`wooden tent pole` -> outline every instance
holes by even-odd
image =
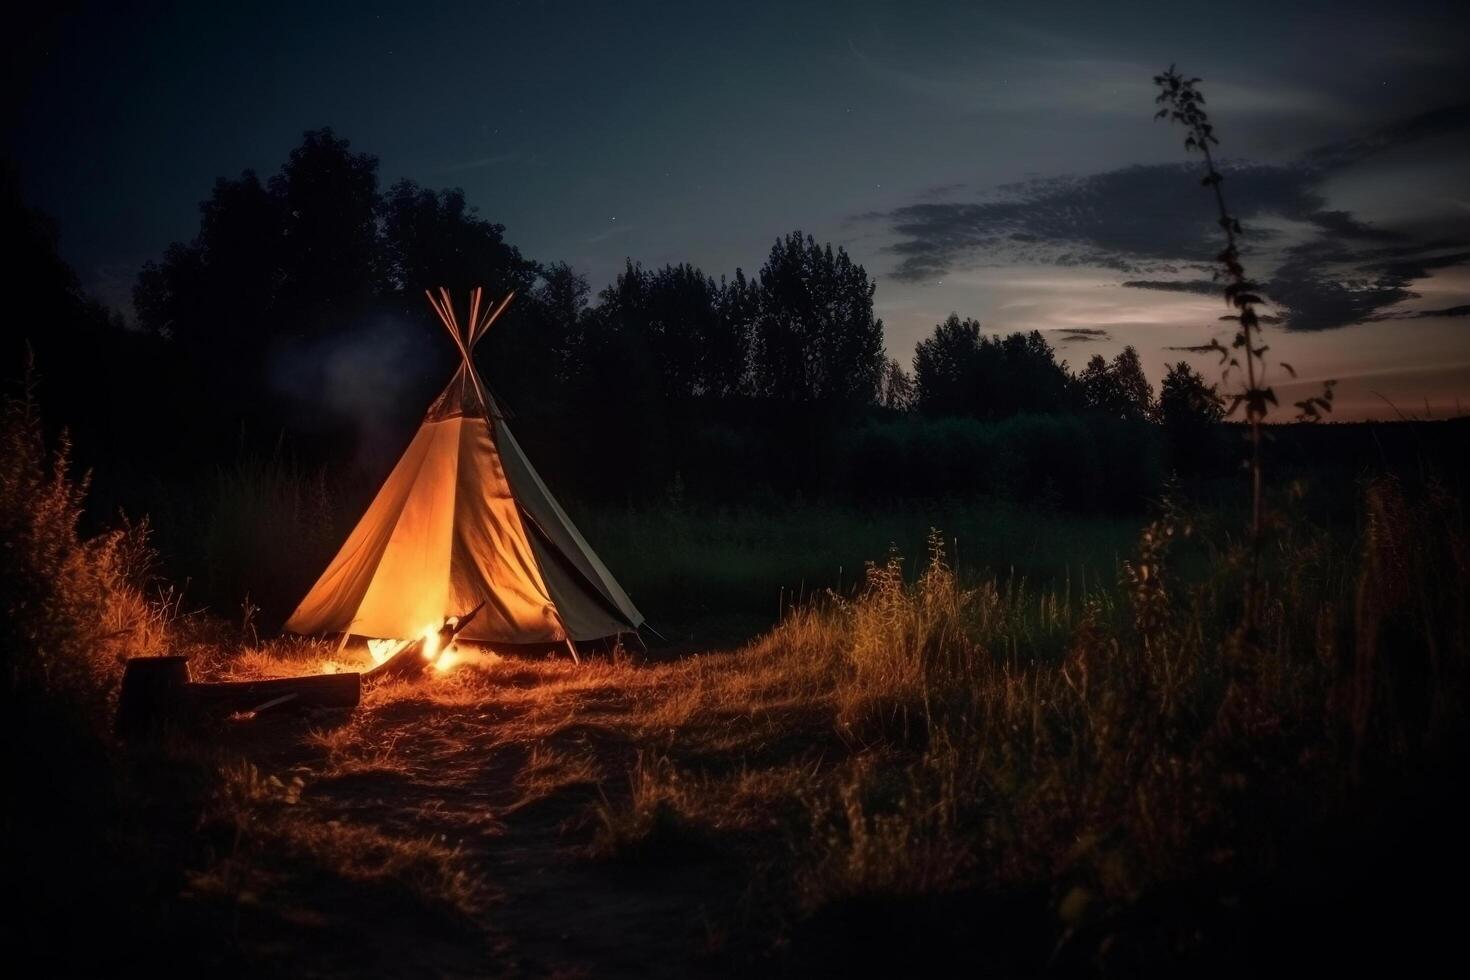
[[[474,332],[470,343],[471,349],[487,334],[490,327],[500,316],[516,296],[516,291],[512,290],[494,310],[488,314],[482,326]]]

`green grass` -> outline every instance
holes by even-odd
[[[756,621],[774,622],[785,607],[829,590],[848,594],[863,582],[867,562],[884,560],[892,548],[902,555],[924,555],[931,528],[943,528],[946,546],[962,576],[1024,580],[1029,586],[1079,594],[1087,587],[1116,581],[1119,560],[1133,549],[1137,520],[1045,512],[994,500],[954,501],[864,509],[798,502],[782,507],[696,508],[679,505],[641,509],[570,508],[579,527],[652,622],[683,624],[718,616],[739,614]]]

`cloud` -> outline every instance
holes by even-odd
[[[1462,135],[1470,131],[1470,102],[1459,102],[1391,123],[1367,134],[1322,146],[1307,153],[1303,158],[1303,165],[1324,171],[1342,169],[1359,163],[1377,154],[1408,144],[1425,141],[1448,135]]]
[[[1221,285],[1198,277],[1223,244],[1210,202],[1200,194],[1201,164],[1197,162],[1139,165],[1083,176],[1042,178],[999,187],[975,201],[923,200],[876,215],[900,237],[888,249],[899,258],[893,276],[905,282],[933,281],[956,269],[1038,263],[1111,269],[1132,277],[1121,281],[1124,287],[1201,294],[1217,293]],[[1417,296],[1412,286],[1435,271],[1470,263],[1470,216],[1451,208],[1435,220],[1436,228],[1385,227],[1328,204],[1328,178],[1388,150],[1451,134],[1470,135],[1470,102],[1415,116],[1355,139],[1322,147],[1285,164],[1220,163],[1231,212],[1245,224],[1241,250],[1267,298],[1280,308],[1282,323],[1297,331],[1325,330],[1373,320],[1402,318],[1391,308]]]
[[[1120,283],[1122,287],[1174,292],[1183,292],[1207,295],[1221,294],[1222,287],[1219,282],[1211,280],[1127,280]]]
[[[1040,261],[1066,265],[1097,265],[1125,272],[1176,272],[1185,256],[1208,257],[1218,250],[1218,228],[1200,194],[1198,164],[1136,165],[1085,177],[1042,178],[998,187],[989,201],[953,203],[917,203],[886,212],[886,219],[904,240],[890,247],[901,257],[895,276],[906,281],[922,281],[969,262],[988,257],[1011,261]],[[1224,166],[1234,207],[1242,217],[1270,212],[1305,222],[1323,210],[1324,202],[1296,169],[1274,165],[1244,164]],[[1260,227],[1251,231],[1246,244],[1267,242],[1279,233]]]
[[[1080,343],[1101,342],[1110,340],[1111,336],[1107,330],[1092,328],[1068,328],[1057,331],[1056,336],[1062,346],[1072,343]]]

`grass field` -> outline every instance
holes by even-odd
[[[684,975],[759,967],[797,972],[959,962],[970,969],[1131,971],[1157,960],[1180,970],[1230,962],[1248,969],[1273,935],[1273,887],[1305,888],[1306,929],[1332,928],[1336,878],[1290,864],[1310,838],[1348,848],[1365,829],[1402,816],[1374,798],[1441,751],[1461,721],[1451,687],[1464,661],[1431,663],[1398,648],[1391,666],[1365,655],[1369,619],[1462,646],[1463,597],[1443,604],[1398,578],[1399,542],[1433,547],[1435,511],[1412,508],[1386,484],[1378,520],[1395,520],[1396,542],[1361,540],[1351,573],[1332,549],[1306,541],[1273,610],[1266,646],[1247,650],[1220,630],[1231,619],[1232,571],[1179,581],[1168,558],[1185,526],[1162,519],[1116,580],[1067,591],[979,573],[963,582],[949,565],[941,536],[908,570],[896,559],[875,567],[850,599],[830,594],[795,605],[775,628],[740,649],[645,664],[619,654],[582,665],[469,652],[455,669],[423,683],[374,687],[356,714],[227,728],[214,746],[220,784],[201,808],[201,826],[217,849],[187,875],[181,901],[208,921],[234,923],[229,955],[281,969],[280,948],[326,972],[509,969],[557,975]],[[335,654],[327,645],[275,644],[218,658],[221,673],[255,676],[313,671]],[[1357,876],[1373,881],[1373,856],[1355,855]]]
[[[797,502],[778,508],[695,508],[599,509],[574,506],[575,519],[657,629],[674,639],[697,643],[743,641],[774,624],[787,608],[829,591],[849,596],[863,584],[867,563],[885,561],[890,552],[923,558],[931,531],[940,528],[952,562],[964,577],[992,576],[1079,596],[1087,587],[1115,582],[1118,563],[1133,547],[1138,522],[1124,518],[1088,517],[1031,509],[1008,502],[976,498],[868,510]]]
[[[224,720],[121,746],[106,733],[122,657],[185,651],[202,677],[261,677],[357,667],[362,653],[315,641],[259,639],[253,622],[193,614],[142,574],[148,556],[141,527],[88,540],[77,532],[81,495],[31,432],[7,443],[21,463],[1,486],[8,537],[11,798],[4,829],[23,906],[5,926],[64,966],[306,974],[638,976],[924,972],[944,966],[1006,974],[1260,971],[1265,966],[1423,965],[1454,933],[1457,906],[1410,882],[1427,867],[1451,883],[1467,868],[1450,797],[1463,762],[1470,586],[1462,504],[1433,481],[1366,480],[1352,525],[1316,523],[1280,499],[1265,559],[1259,630],[1239,631],[1245,568],[1236,515],[1161,500],[1146,519],[1084,518],[981,500],[865,511],[815,506],[710,510],[675,500],[640,510],[578,510],[582,528],[672,642],[644,658],[619,651],[581,663],[466,649],[454,667],[418,682],[374,685],[357,711]]]

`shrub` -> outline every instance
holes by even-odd
[[[86,539],[78,531],[88,479],[72,475],[68,440],[63,433],[54,451],[48,447],[29,381],[21,393],[7,396],[0,410],[0,457],[7,461],[0,471],[0,657],[4,664],[7,697],[31,699],[69,709],[94,726],[104,724],[126,657],[162,651],[166,632],[167,604],[150,602],[145,594],[153,559],[146,522],[128,523]]]

